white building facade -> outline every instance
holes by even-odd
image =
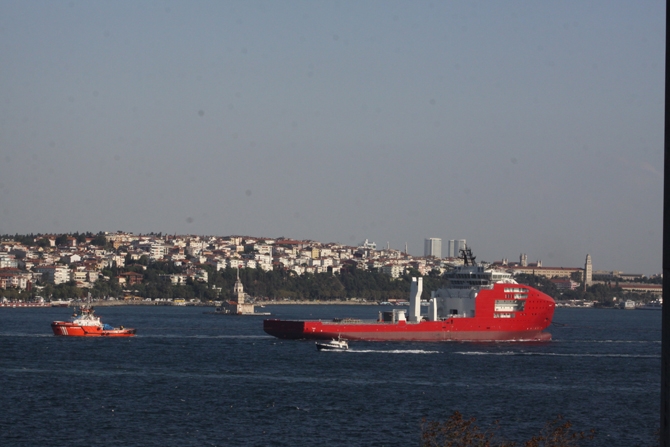
[[[437,258],[441,258],[441,238],[426,238],[424,244],[424,256],[429,257],[427,256],[432,256]]]

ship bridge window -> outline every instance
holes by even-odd
[[[504,292],[507,293],[528,293],[528,289],[522,288],[504,288]]]
[[[523,311],[525,306],[525,301],[519,300],[496,300],[495,303],[494,312],[512,312]]]

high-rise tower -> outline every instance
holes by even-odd
[[[590,254],[587,254],[586,256],[584,272],[584,288],[591,285],[592,283],[592,262]]]
[[[424,256],[429,257],[427,256],[432,256],[437,258],[441,258],[441,238],[426,238],[424,246]]]
[[[447,257],[451,258],[455,257],[455,240],[449,240],[448,243],[448,248]]]

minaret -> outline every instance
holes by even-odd
[[[586,256],[584,272],[584,288],[591,285],[592,283],[592,262],[590,254],[587,254]]]
[[[239,265],[237,268],[237,278],[234,287],[234,291],[233,291],[237,299],[236,300],[238,304],[238,305],[243,304],[244,304],[245,296],[242,283],[241,282],[239,275]]]

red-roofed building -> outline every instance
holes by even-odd
[[[119,278],[123,278],[123,281],[119,280],[120,283],[124,283],[130,285],[141,283],[143,279],[143,275],[139,273],[135,272],[127,272],[119,274]]]

